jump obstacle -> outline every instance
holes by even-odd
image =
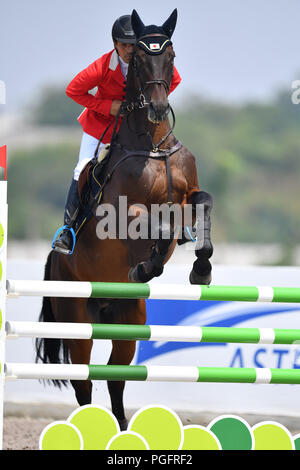
[[[185,367],[167,366],[135,365],[123,366],[119,365],[45,364],[5,363],[5,340],[19,336],[30,337],[88,339],[110,339],[131,340],[227,343],[300,344],[300,330],[263,328],[225,328],[192,326],[91,324],[21,322],[5,321],[6,297],[31,296],[101,298],[141,298],[150,299],[240,301],[255,302],[300,302],[300,288],[292,288],[249,286],[227,286],[159,285],[120,283],[38,281],[6,280],[7,242],[7,181],[0,181],[0,188],[0,341],[0,420],[3,415],[3,393],[5,380],[26,379],[99,380],[208,382],[279,384],[300,384],[300,370],[292,369],[208,367],[189,366]],[[0,446],[2,442],[2,426],[0,426]]]
[[[194,300],[227,301],[270,302],[300,302],[300,288],[247,286],[212,286],[160,284],[162,285],[155,284],[151,285],[147,283],[143,284],[133,283],[59,281],[38,281],[8,280],[6,285],[8,297],[23,296],[73,297],[90,298],[124,298],[128,299],[133,298],[178,300]]]

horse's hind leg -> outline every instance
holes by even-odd
[[[193,207],[196,211],[197,217],[196,223],[197,227],[197,240],[195,252],[197,259],[193,264],[193,268],[189,278],[191,284],[208,285],[211,281],[211,273],[212,267],[209,259],[213,253],[213,247],[211,242],[210,233],[211,224],[210,217],[212,206],[212,197],[207,193],[203,191],[194,193],[192,201]]]
[[[114,323],[121,324],[145,324],[146,320],[146,305],[144,299],[140,299],[136,300],[121,300],[115,305],[114,314]],[[123,401],[123,394],[125,385],[125,381],[107,381],[111,402],[112,411],[119,422],[121,430],[125,430],[127,427],[127,420],[125,416]],[[129,365],[133,359],[136,347],[136,341],[118,340],[112,340],[112,349],[108,364],[113,365]]]
[[[68,348],[69,348],[71,360],[73,364],[90,364],[90,358],[93,341],[86,339],[84,340],[66,340],[65,342]],[[92,403],[92,382],[89,380],[72,380],[71,383],[74,389],[76,398],[79,405],[80,406]]]
[[[59,322],[86,323],[91,321],[86,309],[87,300],[80,298],[54,298],[52,301],[55,314],[55,320]],[[70,357],[72,364],[89,364],[93,341],[89,339],[64,339],[63,341],[64,345],[68,348]],[[92,387],[92,383],[89,381],[80,380],[70,381],[74,389],[77,401],[80,406],[91,403]]]
[[[125,385],[125,381],[107,381],[108,388],[111,400],[111,405],[113,414],[115,415],[119,423],[121,430],[126,430],[128,422],[125,416],[123,401],[123,394]],[[134,357],[136,341],[119,341],[115,340],[111,342],[113,345],[111,355],[108,364],[123,365],[129,365]]]

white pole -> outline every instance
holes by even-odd
[[[0,181],[0,364],[1,368],[0,375],[0,448],[2,451],[3,445],[3,407],[4,397],[5,377],[4,373],[5,353],[5,346],[6,334],[5,329],[6,307],[6,274],[7,252],[7,215],[8,211],[7,200],[7,181]]]
[[[5,366],[5,374],[6,380],[28,379],[47,380],[88,380],[89,374],[89,366],[82,364],[41,364],[19,363],[7,363]]]
[[[65,297],[69,297],[90,298],[92,291],[92,286],[91,282],[78,281],[47,281],[25,280],[7,280],[7,293],[8,297],[29,296]]]
[[[12,321],[6,321],[5,329],[7,335],[7,339],[12,339],[20,337],[28,337],[35,338],[33,337],[48,338],[73,339],[90,339],[92,336],[93,329],[91,324],[85,323],[71,323],[49,322],[45,323]]]

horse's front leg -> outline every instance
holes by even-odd
[[[150,257],[145,261],[139,263],[134,267],[130,269],[128,276],[130,282],[134,282],[143,283],[147,282],[156,277],[160,276],[162,273],[164,268],[164,264],[167,258],[170,246],[174,240],[174,233],[170,225],[159,225],[159,238],[154,241],[151,252]]]
[[[190,284],[209,285],[212,279],[211,275],[212,267],[209,260],[213,253],[213,247],[211,241],[211,224],[210,215],[213,203],[211,195],[203,191],[193,193],[192,200],[193,208],[196,212],[196,236],[197,240],[196,245],[195,252],[197,259],[193,264],[193,268],[190,274],[189,278]]]

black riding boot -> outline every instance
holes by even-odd
[[[73,246],[73,235],[69,229],[73,228],[76,222],[80,209],[81,205],[79,196],[78,191],[78,181],[73,179],[70,186],[67,197],[66,202],[64,216],[64,225],[67,226],[61,233],[60,237],[56,240],[54,242],[52,246],[54,250],[58,251],[65,254],[69,254],[72,250]]]

